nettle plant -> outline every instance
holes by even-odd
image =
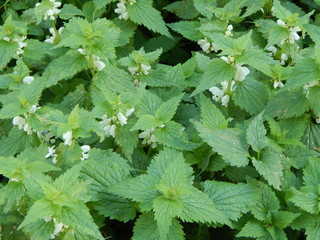
[[[0,238],[16,240],[74,239],[83,240],[101,239],[166,240],[193,239],[247,239],[270,240],[320,239],[320,42],[319,1],[239,0],[187,0],[181,1],[153,0],[96,0],[90,1],[14,0],[1,2],[0,53],[0,120],[1,128],[0,151]]]

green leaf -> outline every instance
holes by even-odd
[[[199,13],[206,17],[210,19],[212,16],[214,12],[217,2],[216,0],[193,0],[195,8],[196,8]]]
[[[143,116],[139,118],[135,125],[131,128],[131,131],[142,129],[140,130],[146,130],[153,127],[157,127],[161,125],[162,123],[153,116],[151,115],[143,115]]]
[[[208,89],[213,86],[223,81],[228,81],[232,79],[235,75],[236,71],[235,67],[225,62],[224,60],[220,59],[216,59],[209,64],[201,79],[199,84],[196,89],[191,95],[192,96],[193,96],[203,91]]]
[[[249,220],[241,230],[236,236],[238,237],[242,237],[259,238],[268,235],[268,233],[264,227],[262,223],[256,220]]]
[[[251,206],[255,204],[258,199],[259,192],[256,188],[251,185],[240,183],[236,184],[224,182],[212,181],[206,181],[202,184],[203,188],[203,191],[213,200],[214,204],[218,210],[222,211],[230,220],[237,221],[241,216],[249,211]]]
[[[138,141],[138,132],[136,131],[131,131],[129,130],[133,127],[133,123],[134,122],[130,121],[126,125],[119,127],[116,128],[116,140],[117,144],[122,148],[123,155],[124,154],[128,157],[132,155],[133,152],[137,145]]]
[[[8,63],[14,55],[15,55],[18,48],[18,44],[15,42],[8,42],[4,40],[1,39],[0,42],[0,53],[1,57],[0,64],[0,70],[2,70]]]
[[[164,127],[156,129],[155,132],[155,137],[158,142],[165,145],[166,146],[181,150],[190,150],[194,149],[197,145],[193,143],[188,139],[187,134],[183,131],[184,127],[181,125],[172,121],[166,123]]]
[[[61,10],[60,14],[59,12],[59,17],[64,20],[67,20],[73,17],[74,16],[84,16],[83,12],[79,9],[73,5],[71,4],[64,4],[62,9]]]
[[[179,21],[181,22],[177,22],[168,24],[169,27],[173,30],[179,33],[185,37],[186,38],[192,41],[197,41],[204,37],[198,29],[201,25],[201,23],[197,21]]]
[[[214,130],[206,128],[200,124],[196,122],[196,127],[200,135],[206,143],[210,145],[214,151],[221,155],[223,159],[231,165],[239,167],[245,166],[249,163],[248,156],[248,150],[243,141],[239,132],[234,129],[216,129]]]
[[[228,122],[225,118],[225,117],[219,109],[212,102],[212,101],[207,98],[202,94],[200,95],[201,115],[201,123],[206,127],[210,129],[222,129],[227,127]]]
[[[284,228],[288,227],[293,220],[300,215],[300,213],[296,213],[285,211],[279,211],[272,214],[272,219],[273,223],[276,227],[280,229],[284,229]]]
[[[233,95],[233,99],[236,105],[237,105],[251,114],[254,114],[261,111],[265,105],[268,99],[268,94],[266,88],[262,83],[252,79],[247,79],[243,81],[238,83],[237,82],[237,87],[234,91]]]
[[[306,230],[307,240],[316,240],[320,238],[320,224],[315,224],[314,226],[310,226],[306,227]]]
[[[188,0],[184,1],[177,1],[172,3],[163,8],[175,14],[180,18],[185,19],[191,19],[195,18],[198,14],[193,4],[193,0]]]
[[[177,96],[172,98],[169,100],[161,104],[159,108],[156,110],[155,115],[156,119],[161,122],[164,123],[165,123],[171,120],[174,115],[181,100],[184,95],[185,94],[181,94]]]
[[[276,190],[281,190],[280,186],[283,175],[283,168],[282,161],[283,157],[282,153],[278,153],[268,150],[262,154],[261,161],[258,161],[254,159],[252,159],[252,163],[253,165],[262,176],[268,181],[269,185],[273,186]]]
[[[169,37],[171,36],[159,11],[152,7],[152,3],[148,0],[140,0],[133,4],[128,4],[127,7],[127,11],[129,15],[130,20],[138,24],[141,24],[153,31]]]
[[[289,200],[295,204],[293,205],[295,205],[305,211],[312,214],[318,214],[319,212],[319,194],[318,189],[314,186],[303,186],[299,191],[293,188],[292,189],[293,196]]]
[[[174,200],[168,199],[162,196],[159,196],[154,200],[153,205],[155,219],[157,222],[158,229],[160,237],[160,239],[167,239],[167,234],[169,233],[172,220],[175,216],[180,215],[180,212],[182,212],[183,207],[182,203],[178,200]]]
[[[50,63],[46,69],[43,74],[43,78],[46,82],[46,86],[48,87],[52,86],[56,84],[60,81],[65,79],[69,79],[79,72],[87,68],[88,64],[84,56],[79,53],[75,50],[69,50],[66,54],[54,60]]]
[[[227,217],[221,211],[217,209],[213,202],[208,195],[204,193],[193,187],[190,187],[188,193],[180,197],[180,201],[182,202],[184,207],[182,212],[179,217],[184,221],[189,222],[214,223],[230,224],[230,223]]]
[[[302,140],[303,143],[307,145],[310,149],[319,149],[320,147],[320,126],[317,124],[311,123],[309,124],[308,124],[303,137]]]
[[[303,173],[303,177],[304,183],[305,185],[316,186],[320,183],[320,165],[319,160],[318,162],[316,158],[312,158],[314,159],[310,159],[307,166],[304,170]]]
[[[269,30],[268,43],[266,47],[267,48],[271,46],[276,45],[276,44],[280,46],[281,45],[281,41],[288,38],[289,34],[289,31],[285,28],[279,25],[275,25]]]
[[[12,210],[13,209],[17,208],[18,205],[19,207],[19,203],[22,198],[25,194],[25,190],[23,185],[21,182],[9,181],[4,187],[0,189],[0,204],[3,205],[3,210],[4,212],[8,212]]]
[[[300,116],[305,112],[308,110],[309,106],[306,96],[302,91],[303,90],[297,90],[295,91],[287,91],[279,93],[277,95],[270,99],[266,107],[266,114],[279,117],[280,118],[288,118],[296,116],[296,117]]]
[[[263,123],[263,113],[261,113],[253,119],[251,121],[248,127],[246,135],[247,142],[249,143],[254,151],[259,152],[265,147],[266,147],[267,143],[266,130]]]
[[[292,73],[289,77],[285,85],[284,91],[286,89],[294,89],[302,86],[312,81],[318,80],[320,78],[320,74],[319,65],[314,59],[310,58],[303,58],[302,60],[297,63],[293,69]]]
[[[159,240],[160,234],[158,228],[157,223],[154,218],[154,215],[150,212],[148,212],[141,215],[140,216],[135,223],[134,229],[133,230],[134,234],[133,235],[132,240],[142,240],[146,239],[155,240]],[[182,227],[178,221],[174,219],[173,219],[171,225],[169,229],[169,234],[168,232],[166,240],[181,240],[185,239]]]
[[[292,13],[281,5],[279,0],[274,0],[274,9],[273,11],[275,16],[280,19],[285,20],[286,20],[291,17]]]

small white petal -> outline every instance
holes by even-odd
[[[111,125],[110,130],[109,132],[112,137],[115,137],[116,126],[115,125]]]
[[[89,152],[90,148],[91,149],[89,145],[83,145],[82,147],[81,145],[81,150],[85,153]]]
[[[105,67],[105,63],[99,60],[95,60],[94,63],[95,68],[99,71],[102,71]]]
[[[72,131],[67,131],[67,132],[63,134],[64,144],[70,146],[72,145]]]
[[[277,24],[285,28],[288,26],[281,20],[279,18],[277,21]]]
[[[230,99],[229,95],[226,95],[222,97],[221,101],[221,105],[227,107]]]
[[[123,125],[127,124],[127,119],[120,111],[117,115],[117,117],[119,120],[121,126],[125,126]]]
[[[28,76],[23,78],[23,82],[27,84],[32,84],[30,83],[34,81],[34,77],[32,76]]]
[[[134,111],[135,110],[133,106],[131,109],[130,107],[130,109],[126,111],[126,115],[127,117],[131,115]]]

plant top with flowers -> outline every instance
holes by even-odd
[[[320,33],[320,1],[302,0],[175,0],[63,0],[1,1],[0,46],[0,126],[0,238],[18,240],[91,240],[96,239],[171,240],[198,239],[316,240],[320,239]]]

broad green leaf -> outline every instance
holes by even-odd
[[[229,224],[229,220],[223,212],[217,209],[213,202],[208,195],[195,188],[190,186],[190,192],[186,194],[181,196],[180,199],[184,207],[182,212],[179,217],[184,221],[189,222],[214,223]]]
[[[240,133],[234,129],[216,129],[212,130],[205,127],[198,123],[196,123],[196,127],[200,135],[208,145],[210,145],[215,152],[222,156],[222,158],[232,166],[242,167],[247,165],[249,161],[248,156],[248,150],[244,143]]]
[[[165,145],[166,146],[174,148],[180,150],[190,150],[194,149],[197,145],[189,140],[183,126],[180,124],[171,121],[167,123],[166,123],[164,127],[158,128],[155,132],[155,136],[156,140],[160,143]]]
[[[255,204],[258,199],[259,191],[251,185],[240,183],[236,184],[223,182],[213,181],[206,181],[202,185],[203,187],[203,191],[213,200],[214,204],[218,210],[222,211],[230,220],[237,221],[241,216],[249,211],[251,206]]]
[[[195,7],[198,12],[204,16],[208,18],[211,18],[214,12],[217,2],[216,0],[193,0],[194,4]]]
[[[3,205],[4,205],[3,210],[4,212],[8,212],[11,210],[13,210],[19,206],[19,203],[22,198],[25,194],[25,190],[23,184],[20,182],[10,181],[2,188],[0,188],[0,204]]]
[[[275,25],[270,29],[268,39],[268,45],[266,46],[267,48],[274,45],[281,45],[281,41],[288,38],[289,34],[289,31],[285,28],[279,25]]]
[[[263,113],[261,113],[253,119],[251,121],[248,127],[246,135],[247,141],[251,146],[254,151],[259,152],[265,147],[266,147],[267,143],[266,130],[263,123]]]
[[[295,205],[305,211],[312,214],[318,214],[319,212],[319,193],[317,187],[313,186],[303,186],[299,191],[293,188],[292,189],[293,195],[290,199],[290,201],[294,203],[294,205]]]
[[[303,137],[302,138],[302,142],[308,147],[315,150],[320,148],[320,127],[318,124],[310,123],[308,124]]]
[[[279,0],[274,0],[274,9],[273,11],[275,16],[280,19],[285,20],[286,20],[291,17],[292,13],[291,12],[281,5]]]
[[[184,95],[185,94],[181,94],[177,96],[172,98],[169,100],[161,104],[155,113],[155,116],[157,120],[163,123],[165,123],[171,120],[174,115],[181,100]]]
[[[135,225],[133,230],[134,234],[133,235],[132,240],[143,240],[147,239],[154,240],[159,240],[160,235],[157,224],[156,220],[154,219],[154,215],[150,212],[148,212],[143,214],[139,217],[135,223]],[[169,240],[181,240],[185,239],[182,227],[178,221],[174,219],[170,227],[169,232],[166,239]]]
[[[272,219],[273,223],[276,227],[280,229],[284,229],[284,228],[288,227],[293,220],[300,215],[300,213],[296,213],[285,211],[279,211],[272,214]]]
[[[258,239],[267,235],[268,235],[268,233],[264,227],[262,223],[256,220],[249,220],[241,230],[236,236],[239,237],[243,237],[258,238]]]
[[[225,61],[221,59],[217,59],[215,60],[209,64],[201,79],[199,84],[196,89],[191,95],[192,96],[193,96],[208,89],[213,86],[223,81],[228,81],[232,79],[235,75],[236,71],[235,67],[225,62]]]
[[[265,105],[268,99],[268,95],[267,90],[264,84],[255,80],[248,78],[250,79],[247,79],[242,82],[238,83],[237,87],[234,91],[233,95],[233,99],[236,105],[237,105],[248,112],[252,114],[254,114],[261,111]]]
[[[185,19],[191,19],[195,18],[198,14],[193,4],[193,0],[188,0],[184,1],[177,1],[172,3],[163,8],[175,14],[180,18]]]
[[[305,112],[308,110],[309,106],[306,96],[302,91],[303,90],[298,90],[294,91],[287,91],[279,93],[277,95],[270,99],[266,107],[266,114],[279,117],[280,119],[284,118],[296,117],[300,116]]]
[[[79,72],[87,68],[88,64],[84,56],[79,53],[75,50],[69,50],[66,54],[52,61],[46,69],[43,74],[43,79],[46,83],[47,88],[56,84],[60,81],[65,79],[69,79]]]
[[[18,48],[18,43],[16,42],[8,42],[4,40],[1,39],[0,42],[0,53],[1,57],[0,64],[0,70],[2,70],[8,63],[14,55],[15,55]]]
[[[60,18],[66,20],[67,20],[73,17],[74,16],[84,16],[84,15],[81,10],[74,6],[75,5],[69,4],[64,4],[59,15]]]
[[[181,22],[177,22],[168,24],[169,27],[173,30],[179,33],[185,37],[186,38],[191,40],[192,41],[196,41],[200,40],[203,36],[199,30],[197,30],[201,25],[201,23],[197,21],[179,21]]]
[[[127,10],[130,20],[138,24],[141,24],[153,31],[161,34],[170,37],[170,34],[161,15],[159,11],[152,7],[152,3],[148,0],[140,0],[133,4],[128,4],[127,6]]]
[[[162,123],[162,122],[158,120],[152,115],[143,115],[143,116],[139,118],[135,125],[131,128],[131,131],[142,129],[140,130],[146,130],[153,127],[157,127],[161,125]]]
[[[228,123],[221,111],[212,103],[212,101],[207,98],[202,94],[200,95],[201,115],[201,121],[204,126],[210,129],[217,129],[226,128]]]
[[[268,150],[262,154],[261,159],[260,161],[255,159],[252,159],[252,163],[253,165],[262,176],[268,181],[269,185],[273,186],[276,190],[281,190],[280,186],[283,175],[283,168],[282,161],[283,157],[282,153],[271,152],[273,151],[269,150]]]

